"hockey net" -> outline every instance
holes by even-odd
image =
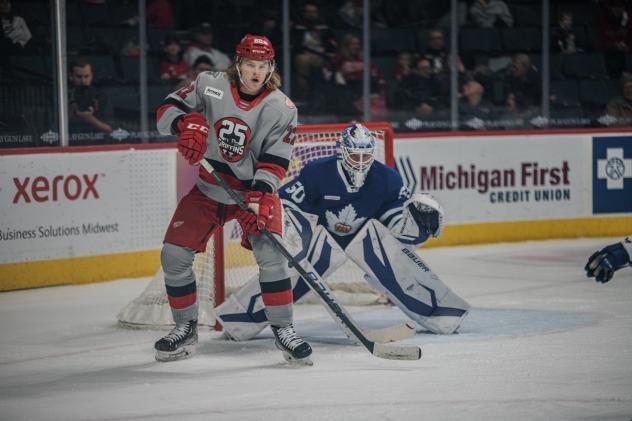
[[[248,281],[258,270],[253,253],[240,246],[241,230],[236,221],[231,221],[215,234],[208,243],[206,252],[196,254],[193,267],[196,277],[199,308],[198,324],[215,326],[213,308]],[[142,293],[121,310],[117,317],[120,324],[130,327],[147,328],[168,326],[174,324],[166,293],[163,270],[159,269]],[[289,181],[297,175],[305,164],[314,160],[335,154],[335,144],[341,132],[349,124],[326,124],[324,125],[302,125],[297,128],[294,148],[285,182]],[[326,280],[336,297],[344,304],[363,305],[380,302],[381,296],[363,280],[363,274],[352,262],[348,261]],[[393,133],[389,123],[365,123],[376,138],[376,159],[393,167]],[[318,299],[306,297],[302,302],[314,302]]]

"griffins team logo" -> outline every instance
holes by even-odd
[[[620,137],[607,137],[593,138],[593,210],[594,214],[605,213],[632,212],[632,137],[628,136]]]
[[[214,125],[215,132],[217,137],[219,150],[223,158],[229,162],[236,162],[242,160],[248,148],[251,136],[251,130],[243,120],[235,117],[229,117],[217,121]]]

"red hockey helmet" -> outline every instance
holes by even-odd
[[[236,55],[243,58],[261,61],[273,60],[275,56],[275,52],[270,41],[267,37],[255,35],[247,34],[242,39],[236,48]]]

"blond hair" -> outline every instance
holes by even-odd
[[[280,74],[276,71],[276,65],[271,76],[265,85],[265,88],[271,91],[281,88],[282,83]],[[231,84],[238,87],[240,82],[239,75],[237,71],[237,66],[238,64],[237,59],[226,71],[227,76]]]

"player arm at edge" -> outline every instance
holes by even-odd
[[[620,242],[609,245],[591,255],[584,268],[586,272],[587,277],[594,277],[596,282],[605,283],[609,281],[613,278],[615,272],[623,267],[632,266],[632,234]]]
[[[157,111],[157,129],[161,135],[178,135],[178,150],[190,164],[194,164],[204,157],[207,149],[207,140],[209,132],[209,127],[205,117],[201,112],[203,103],[200,99],[197,88],[199,79],[203,74],[202,72],[195,81],[167,96]]]

